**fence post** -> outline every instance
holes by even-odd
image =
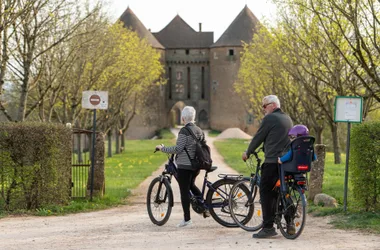
[[[316,144],[315,147],[315,151],[317,158],[317,160],[312,163],[312,168],[310,173],[309,184],[309,189],[308,198],[309,200],[313,200],[316,194],[322,193],[322,189],[324,170],[325,163],[326,145],[320,144]]]

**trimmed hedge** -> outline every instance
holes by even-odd
[[[359,125],[353,126],[351,137],[350,171],[350,178],[352,182],[353,194],[356,205],[365,209],[365,211],[380,211],[380,122],[367,122]]]
[[[20,209],[35,209],[45,205],[58,204],[65,204],[69,202],[71,191],[71,146],[72,148],[71,130],[60,124],[38,123],[22,122],[24,123],[0,123],[0,187],[1,191],[0,208],[10,211]]]

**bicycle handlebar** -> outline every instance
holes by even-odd
[[[155,152],[160,151],[156,146],[155,149],[154,153],[157,153]],[[162,146],[164,146],[164,144],[159,144]]]

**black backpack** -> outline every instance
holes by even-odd
[[[196,142],[195,156],[194,159],[191,159],[189,154],[185,147],[185,151],[188,156],[190,161],[193,168],[194,169],[198,170],[199,169],[210,170],[212,166],[212,162],[211,158],[210,149],[203,137],[199,141],[193,132],[190,128],[184,127],[192,136]]]

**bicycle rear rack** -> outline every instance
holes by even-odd
[[[218,177],[224,179],[239,180],[240,180],[244,177],[243,175],[235,174],[218,174]]]

